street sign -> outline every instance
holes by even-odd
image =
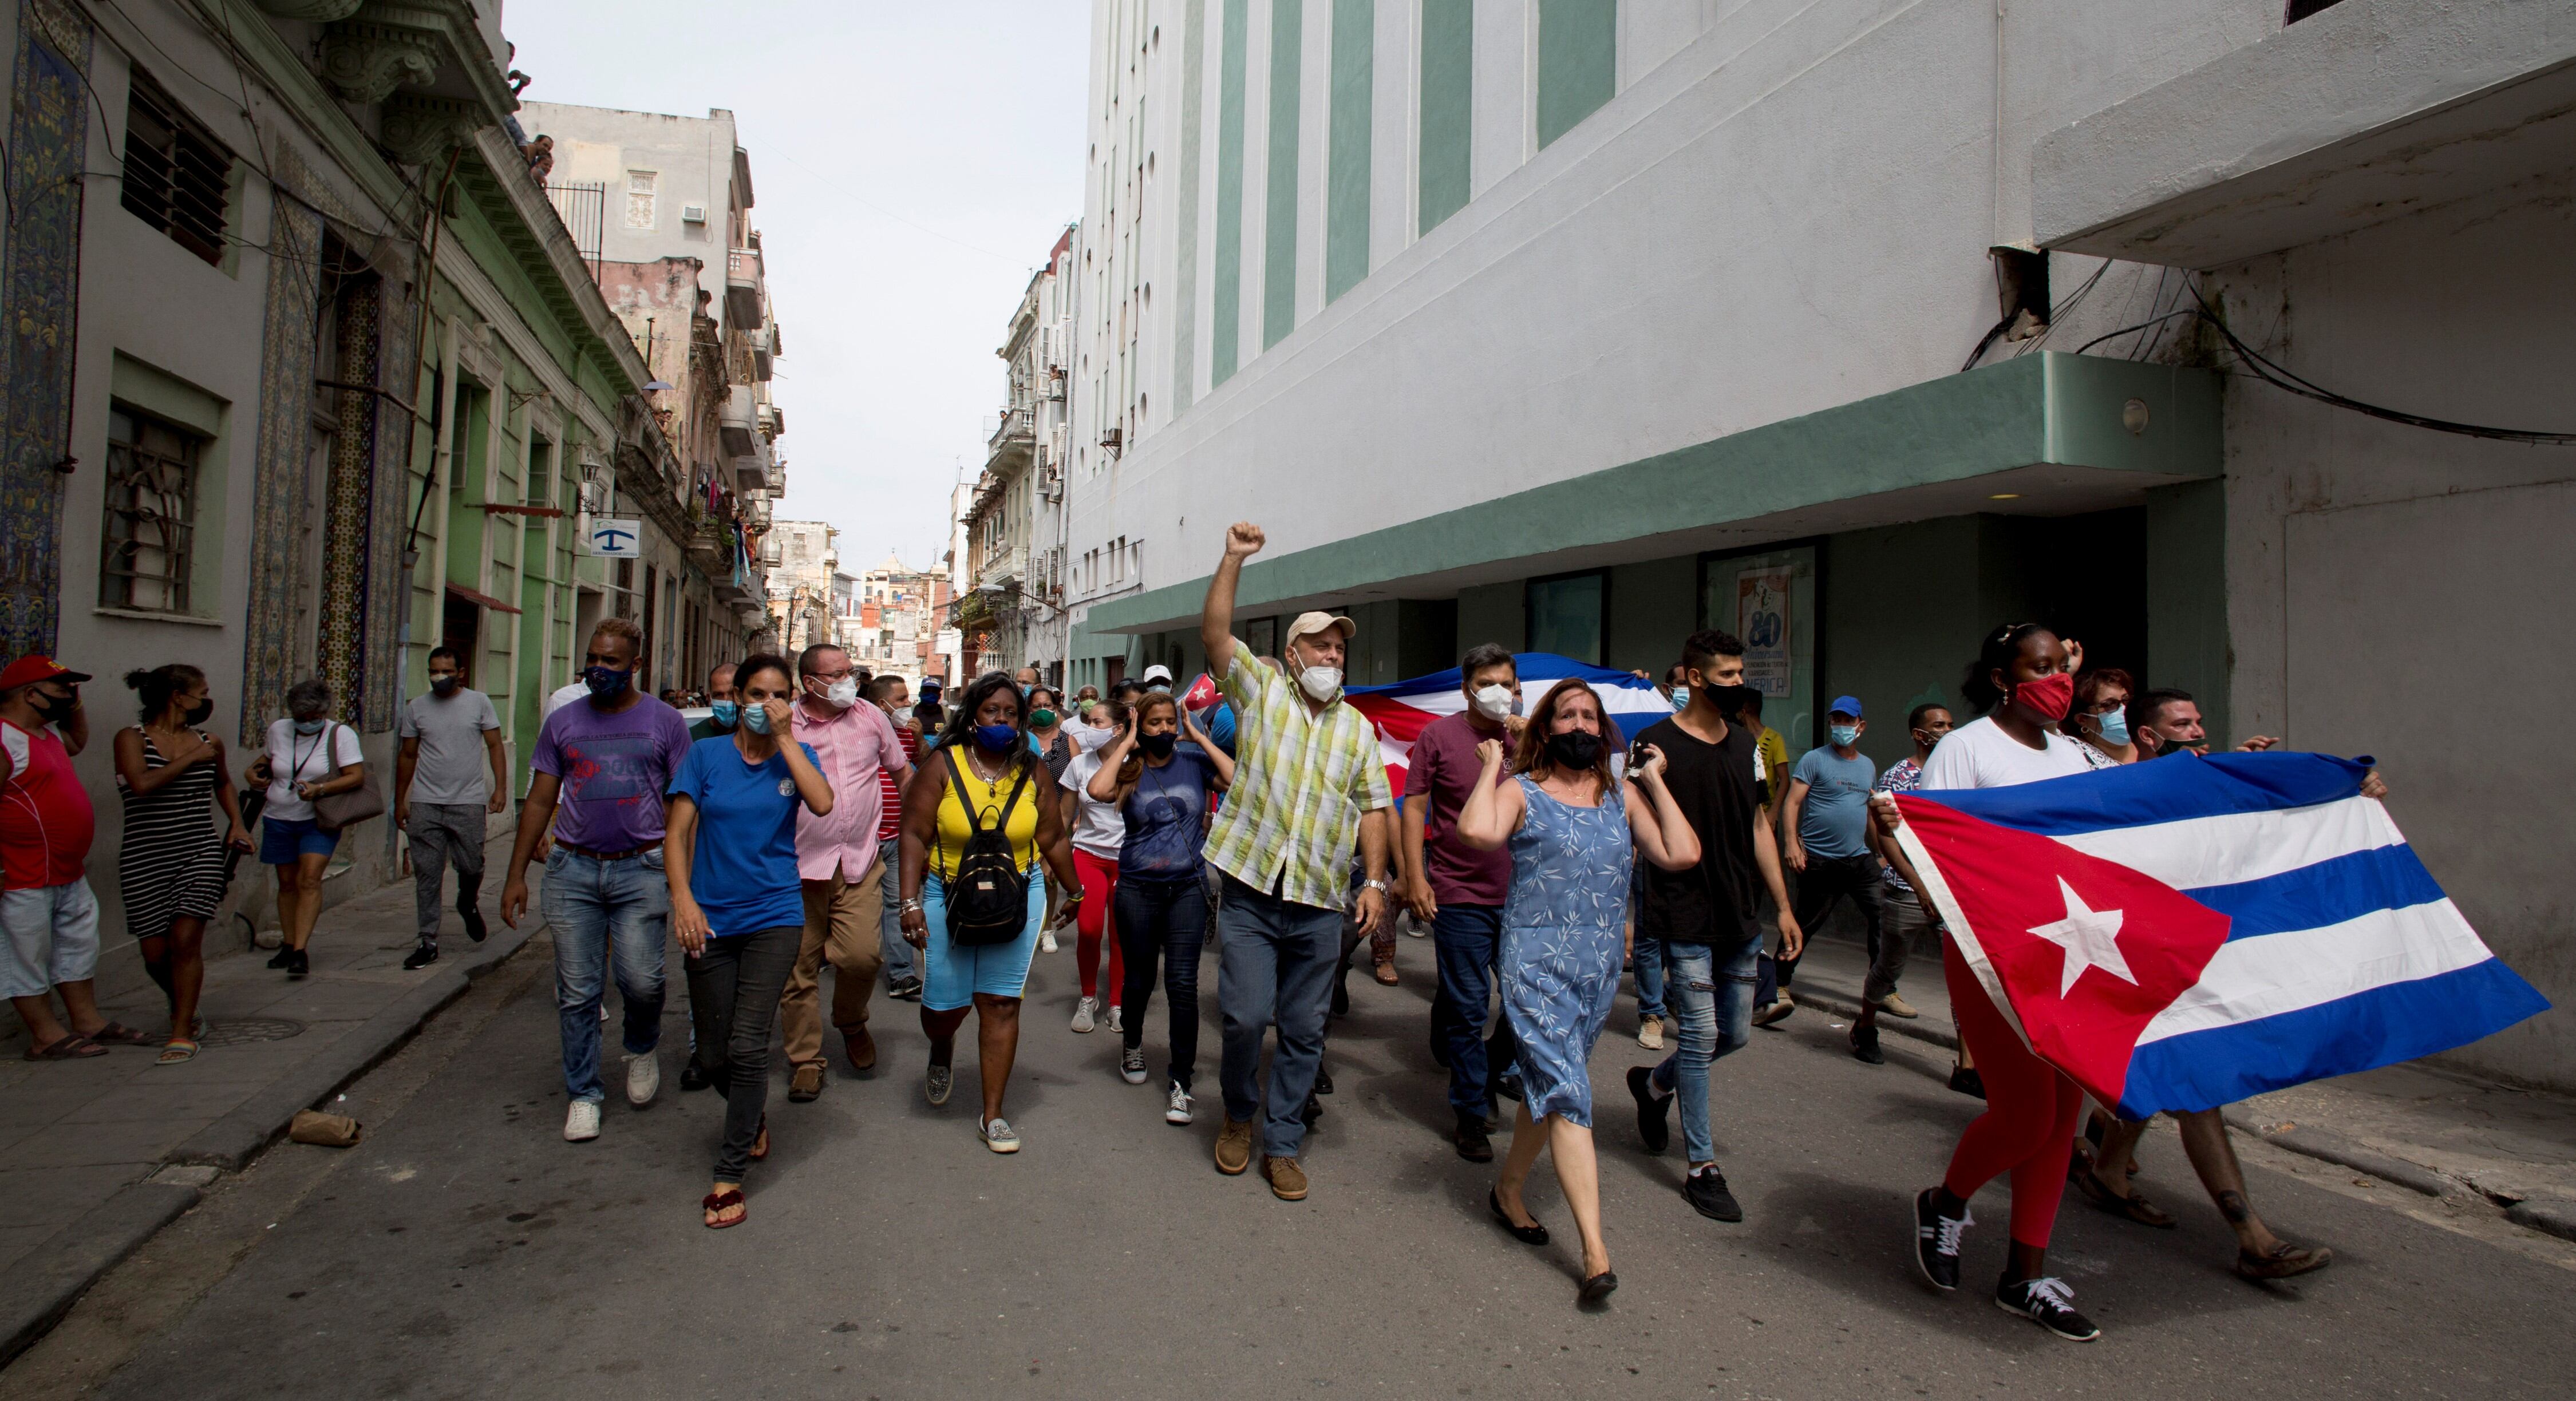
[[[582,536],[582,552],[589,556],[616,558],[636,558],[642,554],[640,521],[636,519],[593,518]]]

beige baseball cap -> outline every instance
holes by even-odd
[[[1281,639],[1280,645],[1283,657],[1288,646],[1302,636],[1337,626],[1342,630],[1343,640],[1346,644],[1355,638],[1357,628],[1349,617],[1317,611],[1310,611],[1300,615],[1288,625]]]

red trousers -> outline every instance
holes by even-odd
[[[2047,1246],[2061,1198],[2083,1095],[2075,1083],[2032,1053],[1991,1000],[1955,947],[1944,961],[1945,978],[1959,1035],[1972,1056],[1987,1093],[1987,1109],[1963,1131],[1944,1179],[1946,1189],[1964,1201],[1998,1175],[2011,1174],[2010,1238],[2038,1249]]]
[[[1077,961],[1082,996],[1098,996],[1098,969],[1106,932],[1109,962],[1107,1006],[1119,1006],[1123,983],[1123,957],[1119,941],[1114,936],[1111,906],[1120,871],[1115,858],[1103,858],[1078,848],[1073,853],[1084,896],[1077,913]]]

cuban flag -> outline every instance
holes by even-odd
[[[2367,763],[2294,752],[2163,759],[2014,787],[1899,793],[1900,841],[1978,981],[2033,1051],[2126,1118],[2219,1107],[2270,1090],[2452,1050],[2549,1008],[2546,1000],[2488,950],[2405,841],[2381,803],[2359,794]]]
[[[1437,718],[1466,710],[1461,671],[1455,667],[1429,675],[1385,685],[1345,688],[1344,699],[1373,723],[1393,793],[1404,794],[1410,748],[1423,729]],[[1673,711],[1661,686],[1628,673],[1590,665],[1556,654],[1531,652],[1514,656],[1525,704],[1533,708],[1555,683],[1570,676],[1591,684],[1620,733],[1613,741],[1623,750],[1629,737]]]

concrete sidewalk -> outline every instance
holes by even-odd
[[[2227,1123],[2290,1151],[2349,1167],[2429,1196],[2482,1198],[2515,1224],[2576,1240],[2576,1097],[2497,1084],[2420,1063],[2408,1063],[2277,1091],[2228,1107]],[[1867,958],[1858,940],[1830,935],[1814,940],[1797,968],[1793,996],[1811,1012],[1827,1012],[1845,1024],[1858,1013]],[[1912,1021],[1881,1015],[1882,1036],[1897,1034],[1956,1050],[1955,1031],[1938,959],[1918,949],[1899,994],[1923,1014]]]
[[[316,1105],[397,1047],[476,977],[515,953],[535,931],[533,917],[515,931],[499,923],[498,898],[510,839],[489,843],[482,906],[490,923],[486,943],[471,944],[452,908],[444,918],[438,964],[410,973],[399,964],[415,946],[414,890],[407,881],[326,909],[310,944],[311,975],[299,982],[266,967],[266,950],[210,961],[202,1001],[203,1049],[192,1062],[161,1067],[158,1044],[79,1061],[31,1063],[14,1053],[0,1059],[0,1362],[43,1334],[97,1277],[194,1202],[219,1172],[238,1170],[281,1134],[296,1112]],[[109,1017],[159,1036],[169,1024],[160,990],[148,985],[102,1004]]]

